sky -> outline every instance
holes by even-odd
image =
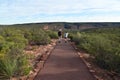
[[[120,0],[0,0],[0,24],[13,24],[26,23],[30,23],[47,22],[120,22]]]

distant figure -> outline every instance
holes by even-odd
[[[62,29],[59,29],[58,33],[59,41],[60,42],[62,38]]]
[[[68,36],[69,33],[67,32],[64,34],[65,42],[67,42]]]

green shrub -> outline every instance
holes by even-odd
[[[0,60],[0,79],[9,79],[13,77],[17,68],[17,60],[15,58],[14,60],[9,58],[10,57],[5,57],[1,59]]]
[[[33,43],[38,45],[42,45],[50,43],[50,38],[47,33],[46,33],[42,30],[41,29],[39,30],[34,29],[32,35],[32,41]]]
[[[49,30],[50,31],[46,31],[46,32],[49,36],[51,39],[57,39],[58,37],[57,32]]]
[[[76,45],[77,43],[77,46],[80,42],[81,35],[78,31],[77,33],[72,33],[74,34],[70,33],[69,35],[69,39],[70,37],[71,41],[74,41]]]
[[[18,60],[17,64],[18,66],[18,70],[17,71],[19,75],[28,75],[30,71],[32,68],[29,63],[26,55],[23,55],[19,57]]]
[[[10,79],[13,77],[17,77],[29,74],[29,73],[32,68],[32,64],[31,66],[29,60],[28,62],[28,57],[33,58],[32,56],[30,57],[31,56],[26,56],[23,52],[23,51],[28,43],[30,44],[32,43],[36,45],[42,45],[50,43],[50,38],[57,38],[57,33],[53,31],[47,31],[47,32],[43,30],[38,27],[27,27],[25,28],[21,26],[22,27],[5,27],[0,29],[0,80],[4,80],[5,78],[5,80]]]
[[[25,75],[29,74],[30,70],[32,69],[29,64],[27,59],[23,56],[19,56],[18,58],[13,58],[8,56],[6,57],[5,57],[1,59],[0,60],[0,79],[9,79],[16,76],[17,77],[18,76]]]
[[[120,63],[120,41],[119,43],[120,39],[120,35],[119,35],[120,33],[118,29],[97,29],[99,30],[95,29],[97,30],[87,30],[89,31],[82,33],[84,32],[79,33],[80,35],[81,36],[77,35],[79,34],[77,33],[73,35],[72,36],[73,39],[72,40],[76,43],[78,47],[83,49],[89,53],[96,58],[93,60],[101,67],[108,70],[113,71],[120,73],[120,65],[119,67]],[[115,30],[117,31],[112,31]]]

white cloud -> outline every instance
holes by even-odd
[[[118,0],[73,0],[75,1],[67,0],[1,0],[0,3],[0,18],[4,20],[11,20],[11,18],[15,20],[12,21],[16,21],[19,17],[24,19],[23,20],[23,21],[26,20],[30,21],[29,20],[28,18],[34,18],[34,16],[39,15],[37,19],[37,21],[41,20],[45,21],[54,19],[54,21],[60,20],[69,21],[82,21],[81,17],[82,19],[83,17],[83,21],[89,21],[87,20],[96,21],[110,21],[110,18],[113,22],[113,20],[117,21],[116,20],[120,21],[119,16],[120,18],[120,1]],[[89,17],[91,16],[93,18],[87,19],[85,18]],[[104,16],[105,13],[105,16],[109,16],[107,18],[101,16]],[[71,19],[68,15],[67,17],[67,13],[69,15],[70,13]],[[113,17],[116,15],[117,13],[117,17]],[[36,20],[34,19],[32,20],[34,20],[33,22]],[[43,18],[44,15],[44,19],[41,18]],[[112,17],[109,17],[110,15]],[[74,15],[77,14],[76,16]],[[53,17],[55,18],[50,18]],[[62,15],[62,19],[61,17]],[[78,18],[79,16],[79,20]],[[41,19],[39,19],[40,17]],[[0,22],[1,24],[1,20]]]

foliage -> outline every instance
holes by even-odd
[[[17,64],[18,66],[18,70],[17,71],[19,75],[25,75],[29,74],[30,70],[32,69],[30,65],[29,64],[28,59],[27,61],[27,56],[23,55],[19,57],[18,60]]]
[[[101,29],[97,29],[91,30],[93,29],[86,31],[77,33],[72,36],[73,38],[72,40],[76,43],[78,47],[83,49],[85,50],[93,56],[95,57],[95,62],[101,67],[107,69],[111,71],[114,71],[120,73],[120,28],[105,28]]]
[[[50,43],[50,38],[47,33],[46,34],[43,30],[39,29],[41,30],[35,29],[33,29],[32,34],[32,41],[33,43],[38,45],[42,45]]]
[[[56,33],[51,31],[49,31],[47,32],[38,27],[34,28],[35,27],[14,27],[10,26],[12,27],[4,27],[0,28],[0,79],[9,79],[13,77],[18,77],[22,75],[26,75],[29,74],[29,73],[32,68],[32,67],[28,61],[28,56],[26,56],[23,52],[23,51],[28,44],[41,45],[47,44],[50,43],[50,38],[54,38],[56,37]]]
[[[28,72],[32,69],[31,68],[28,63],[28,60],[24,57],[26,56],[20,56],[20,55],[15,58],[15,57],[10,55],[8,56],[3,57],[5,58],[0,59],[0,79],[9,79],[13,77],[14,76],[26,75],[30,73]]]
[[[45,32],[50,36],[51,39],[57,39],[58,37],[57,32],[49,30]]]
[[[17,62],[16,59],[12,60],[14,59],[11,60],[10,58],[6,57],[7,58],[0,59],[0,79],[9,79],[14,76],[17,66]]]

